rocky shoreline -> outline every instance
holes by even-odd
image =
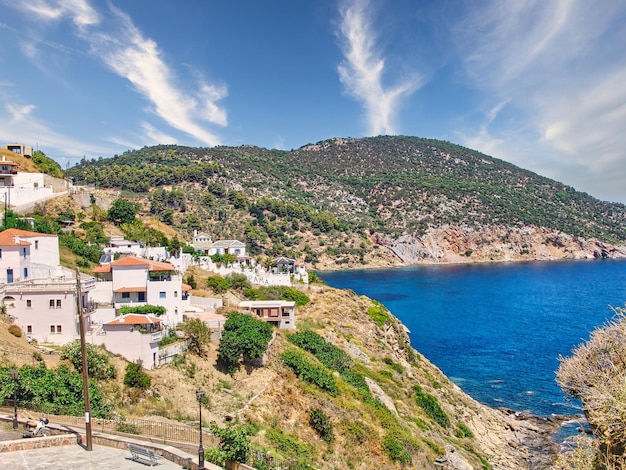
[[[595,239],[586,239],[542,227],[530,226],[513,228],[501,226],[478,229],[464,226],[453,226],[449,225],[430,229],[423,235],[406,234],[396,237],[381,233],[374,233],[369,237],[375,248],[362,261],[342,259],[339,263],[337,259],[322,254],[315,265],[308,268],[319,271],[327,271],[343,269],[377,269],[423,265],[444,264],[496,263],[503,262],[550,261],[609,259],[626,259],[626,244],[613,244]]]

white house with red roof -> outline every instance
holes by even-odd
[[[63,344],[79,338],[76,273],[60,266],[58,236],[17,229],[8,229],[0,233],[0,297],[6,312],[30,339],[43,343]],[[80,275],[80,302],[83,312],[89,315],[94,308],[88,295],[95,285],[95,279],[86,275]]]
[[[184,307],[189,304],[188,291],[192,288],[182,283],[182,276],[171,263],[150,260],[133,256],[127,256],[95,268],[94,273],[97,279],[96,288],[93,294],[94,300],[100,304],[110,305],[114,309],[114,313],[110,317],[119,313],[119,309],[125,306],[134,307],[149,305],[165,307],[166,312],[161,318],[164,324],[170,327],[182,322]],[[107,317],[104,321],[111,319]]]
[[[159,349],[158,342],[162,339],[163,327],[161,319],[153,315],[135,314],[128,314],[119,316],[104,323],[97,334],[89,336],[91,342],[104,345],[108,351],[122,356],[130,362],[141,360],[143,367],[150,370],[159,366]]]

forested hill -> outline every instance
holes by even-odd
[[[85,161],[68,171],[77,184],[95,185],[99,188],[116,188],[134,193],[144,193],[155,188],[176,188],[178,202],[173,209],[173,221],[185,223],[191,214],[192,223],[204,229],[216,229],[211,221],[232,222],[223,229],[235,236],[242,236],[247,222],[262,230],[259,239],[272,234],[263,227],[264,215],[312,222],[314,229],[347,231],[368,230],[395,239],[404,235],[419,237],[434,229],[448,226],[463,227],[479,231],[496,226],[514,229],[531,226],[544,228],[578,237],[619,244],[626,240],[626,205],[601,201],[566,185],[472,150],[443,141],[403,136],[386,136],[360,139],[338,138],[307,145],[292,151],[269,150],[252,146],[200,148],[173,146],[155,146],[127,152],[114,158]],[[176,220],[181,206],[188,212]],[[162,200],[172,196],[157,192]]]

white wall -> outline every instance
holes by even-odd
[[[95,344],[103,344],[110,353],[122,355],[128,362],[134,362],[139,359],[142,360],[144,368],[150,370],[159,365],[159,353],[158,342],[161,338],[161,332],[149,333],[141,333],[133,328],[134,331],[130,331],[130,325],[110,325],[104,327],[106,334],[94,335],[88,338]]]
[[[79,338],[79,331],[76,307],[75,292],[69,283],[66,290],[49,290],[31,291],[25,290],[23,294],[15,293],[11,295],[15,300],[15,308],[7,308],[7,313],[15,317],[15,324],[21,327],[24,334],[40,343],[65,344]],[[54,307],[49,306],[52,300]]]
[[[24,268],[28,269],[28,276],[30,279],[30,268],[31,264],[30,259],[30,246],[25,245],[23,246],[2,246],[2,255],[0,259],[0,283],[7,283],[7,270],[11,269],[13,272],[13,282],[18,282],[24,280]]]

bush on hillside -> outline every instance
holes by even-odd
[[[137,360],[136,362],[130,363],[126,366],[124,378],[124,386],[142,389],[146,389],[150,387],[151,383],[151,379],[149,375],[142,369],[142,360]]]
[[[309,423],[323,441],[330,443],[334,440],[333,427],[332,423],[328,415],[322,410],[318,408],[312,408],[309,412]]]
[[[267,287],[262,287],[254,289],[250,288],[244,290],[245,297],[250,300],[279,300],[294,301],[296,306],[302,306],[307,304],[311,301],[308,296],[299,290],[292,287],[284,286],[269,286]]]
[[[19,338],[22,337],[22,329],[17,325],[16,325],[13,324],[8,327],[8,332],[14,336]]]
[[[264,321],[255,318],[249,315],[237,312],[233,312],[228,317],[225,323],[218,349],[218,360],[226,369],[229,374],[233,375],[239,367],[239,362],[242,358],[247,359],[256,359],[261,357],[267,349],[270,340],[272,336],[272,326]]]
[[[109,363],[109,360],[106,352],[101,352],[100,348],[92,344],[86,344],[87,366],[89,377],[94,379],[103,380],[112,379],[116,377],[116,371],[113,365]],[[78,339],[64,346],[62,349],[60,358],[68,360],[78,372],[82,372],[82,361],[81,344]]]
[[[584,413],[598,441],[600,450],[596,456],[598,466],[605,468],[622,468],[626,461],[623,455],[626,448],[626,385],[624,378],[626,371],[626,308],[615,308],[616,316],[610,323],[593,331],[589,340],[575,348],[571,357],[560,359],[560,365],[557,371],[557,382],[565,393],[582,401]]]
[[[416,384],[413,388],[416,394],[416,402],[430,418],[441,426],[446,428],[450,425],[449,419],[445,412],[441,408],[436,397],[424,392],[420,386]]]

